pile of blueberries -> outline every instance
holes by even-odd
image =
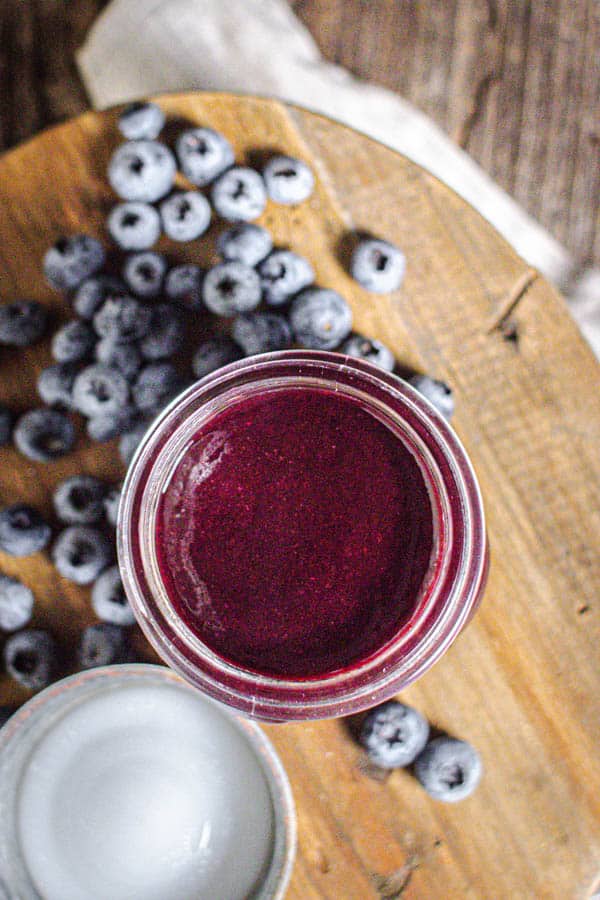
[[[390,700],[370,710],[363,721],[359,736],[359,741],[375,765],[386,770],[411,767],[417,780],[433,798],[447,802],[456,802],[469,796],[478,785],[482,772],[481,758],[475,749],[466,742],[443,734],[430,740],[430,728],[426,719],[415,709],[396,700]]]
[[[136,103],[124,110],[118,124],[125,141],[114,151],[108,166],[108,180],[120,200],[108,214],[107,229],[122,255],[119,272],[108,271],[105,246],[85,233],[60,238],[45,254],[42,268],[51,287],[65,295],[75,316],[52,335],[51,350],[55,362],[41,372],[36,386],[44,406],[25,412],[14,423],[10,410],[0,406],[0,445],[10,440],[26,458],[48,463],[72,450],[77,436],[72,413],[84,416],[88,438],[99,443],[119,437],[119,453],[127,466],[152,420],[186,385],[242,357],[285,349],[293,344],[308,349],[335,350],[392,371],[396,363],[392,351],[381,342],[352,333],[352,313],[345,299],[335,290],[316,286],[312,263],[292,250],[274,247],[270,232],[255,223],[269,202],[293,206],[308,200],[314,188],[314,174],[302,160],[274,154],[260,171],[236,163],[231,145],[224,136],[207,127],[185,129],[177,138],[174,151],[157,139],[166,122],[162,110],[153,103]],[[92,585],[92,605],[101,622],[84,630],[77,653],[81,668],[124,661],[131,655],[126,629],[134,623],[114,560],[114,540],[106,537],[106,526],[114,528],[120,490],[88,475],[77,475],[59,483],[54,495],[55,515],[63,527],[50,553],[60,575],[80,585]],[[35,604],[31,590],[14,578],[0,574],[0,629],[10,633],[3,650],[6,671],[25,687],[38,691],[58,675],[56,644],[48,631],[26,628]],[[384,240],[357,236],[349,273],[368,291],[387,294],[401,286],[406,262],[400,250]],[[0,511],[0,550],[23,557],[47,548],[52,536],[50,526],[30,507],[20,503]],[[0,345],[24,348],[40,340],[48,329],[47,309],[36,301],[18,301],[0,306]],[[162,233],[175,243],[198,241],[207,231],[215,215],[229,224],[217,237],[218,262],[205,271],[193,262],[170,267],[165,256],[152,249]],[[204,337],[194,351],[191,375],[181,373],[181,351],[197,319],[207,311],[224,320],[229,332]],[[443,382],[416,374],[411,383],[448,419],[454,408],[452,392]],[[191,189],[174,189],[178,170]]]

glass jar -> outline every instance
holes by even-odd
[[[184,678],[210,696],[253,717],[271,721],[302,720],[346,715],[368,708],[397,693],[425,672],[448,648],[471,617],[480,600],[487,576],[488,557],[482,500],[472,466],[456,434],[426,399],[402,380],[361,360],[337,354],[312,351],[289,351],[252,357],[218,370],[183,393],[155,421],[142,442],[129,469],[121,499],[117,535],[119,562],[126,593],[144,633],[163,659]],[[429,493],[434,527],[434,545],[429,569],[412,612],[391,640],[370,656],[333,673],[301,678],[267,676],[237,666],[215,654],[186,625],[171,604],[158,567],[155,541],[157,508],[173,471],[197,430],[226,408],[251,396],[291,388],[329,390],[349,396],[396,434],[416,459]]]

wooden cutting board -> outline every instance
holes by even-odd
[[[417,368],[449,381],[458,396],[455,423],[478,471],[487,510],[493,567],[481,612],[441,662],[403,695],[438,727],[472,742],[482,753],[486,772],[477,793],[462,803],[447,806],[429,799],[407,771],[382,776],[370,768],[352,738],[350,724],[341,720],[267,727],[292,781],[299,817],[299,850],[289,893],[290,900],[331,900],[485,898],[585,898],[600,871],[600,670],[598,665],[600,558],[600,368],[575,327],[561,298],[463,201],[419,167],[365,137],[314,114],[273,101],[227,95],[187,94],[159,99],[169,117],[222,129],[242,158],[258,162],[266,152],[282,151],[308,159],[318,175],[318,188],[309,202],[293,210],[270,205],[261,220],[281,243],[309,256],[322,285],[338,288],[352,304],[357,330],[390,343],[402,365]],[[59,321],[68,317],[67,304],[46,287],[39,268],[43,251],[59,234],[81,229],[105,238],[103,219],[113,200],[104,176],[107,159],[119,140],[114,113],[90,113],[43,134],[0,159],[0,295],[3,301],[27,296],[48,303]],[[47,466],[30,463],[10,448],[0,448],[0,502],[26,500],[50,514],[51,487],[65,475],[84,471],[117,481],[124,474],[113,444],[93,445],[81,435],[75,454]],[[20,577],[34,589],[38,601],[34,624],[54,629],[67,658],[82,627],[94,621],[87,591],[60,579],[44,553],[24,560],[0,556],[0,570]],[[390,298],[368,295],[344,272],[348,232],[363,228],[396,242],[408,256],[407,276],[402,289]],[[50,360],[48,340],[24,353],[3,350],[0,357],[0,399],[20,411],[36,404],[35,379]],[[211,249],[185,245],[171,256],[209,263]],[[22,702],[28,694],[3,678],[0,703]],[[148,659],[155,658],[138,636],[138,649]]]

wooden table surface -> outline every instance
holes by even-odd
[[[292,0],[291,5],[313,34],[324,55],[359,75],[396,90],[429,115],[518,201],[570,249],[580,264],[600,263],[600,4],[595,0],[411,0]],[[49,124],[83,111],[88,104],[74,64],[74,54],[106,0],[4,0],[0,4],[0,149],[14,145]]]
[[[431,800],[405,770],[384,777],[372,770],[352,738],[349,723],[342,720],[268,727],[292,781],[299,816],[299,847],[289,900],[362,900],[403,897],[414,900],[548,898],[585,898],[600,868],[600,670],[598,665],[600,557],[600,369],[557,294],[462,200],[416,166],[366,138],[315,115],[273,102],[208,95],[181,95],[160,100],[169,115],[219,127],[233,143],[239,158],[258,148],[279,148],[312,161],[319,185],[311,200],[293,209],[269,206],[262,218],[280,244],[289,244],[314,262],[320,284],[338,288],[352,304],[357,330],[390,343],[402,365],[420,368],[448,381],[457,392],[456,426],[478,471],[487,510],[493,566],[482,609],[445,657],[403,696],[440,728],[472,742],[482,753],[486,773],[476,794],[462,803],[448,806]],[[89,114],[36,138],[0,159],[0,297],[34,297],[50,304],[57,319],[68,316],[65,302],[45,286],[38,264],[44,249],[60,232],[83,228],[103,237],[105,211],[113,201],[103,173],[111,150],[119,141],[112,114]],[[0,449],[0,503],[27,500],[49,513],[52,486],[65,474],[86,471],[116,480],[123,472],[112,443],[100,448],[81,436],[74,454],[49,466],[28,462],[10,448]],[[88,591],[61,580],[44,553],[21,561],[0,554],[0,568],[30,583],[38,599],[35,623],[52,628],[68,651],[83,625],[93,622]],[[403,289],[387,298],[370,296],[348,277],[336,251],[352,228],[370,229],[402,246],[409,260]],[[4,351],[0,361],[0,398],[19,410],[35,404],[34,375],[50,361],[48,341],[21,354]],[[180,258],[210,262],[212,242],[170,250]],[[19,702],[28,695],[3,677],[0,682],[0,702]]]

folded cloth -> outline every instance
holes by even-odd
[[[165,91],[198,89],[231,91],[278,97],[327,115],[365,133],[411,158],[450,186],[483,215],[509,241],[519,254],[568,295],[573,295],[572,311],[595,351],[600,356],[600,272],[593,271],[578,279],[575,263],[568,252],[495,183],[467,154],[455,145],[432,121],[395,93],[354,78],[348,71],[323,59],[310,33],[298,20],[285,0],[114,0],[94,24],[76,60],[93,105],[100,108]]]

